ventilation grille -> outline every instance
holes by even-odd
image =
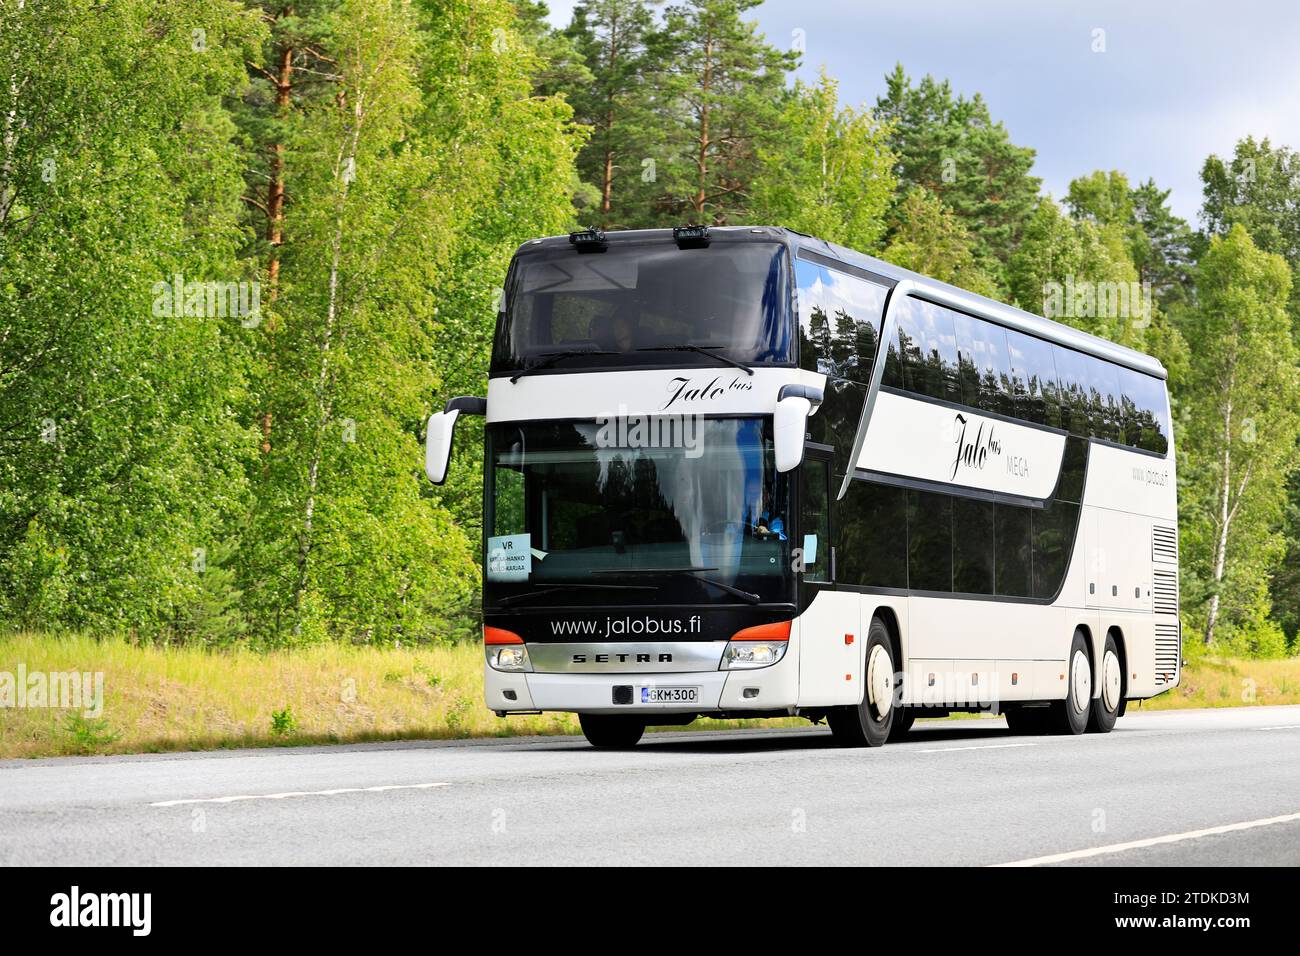
[[[1153,608],[1155,612],[1177,614],[1179,610],[1179,602],[1178,579],[1177,573],[1173,571],[1155,570],[1153,574]]]
[[[1156,525],[1152,529],[1152,556],[1154,561],[1177,563],[1178,559],[1178,541],[1176,528]]]
[[[1181,652],[1180,627],[1179,623],[1155,624],[1155,679],[1158,684],[1172,682],[1177,676]]]

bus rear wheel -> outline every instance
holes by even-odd
[[[1088,731],[1096,733],[1106,733],[1112,730],[1123,709],[1124,699],[1124,670],[1113,635],[1107,634],[1099,671],[1100,695],[1093,700],[1088,723]]]
[[[860,704],[830,708],[827,717],[835,742],[841,747],[881,747],[889,738],[897,708],[893,706],[896,686],[895,668],[888,630],[880,619],[873,617],[869,630],[865,653],[866,662],[863,699]]]
[[[646,725],[642,721],[621,715],[579,714],[579,722],[584,735],[589,743],[595,748],[619,750],[633,748],[643,736]]]
[[[1092,708],[1092,692],[1093,680],[1092,667],[1087,648],[1087,640],[1082,630],[1076,630],[1066,663],[1068,683],[1066,699],[1052,702],[1050,713],[1051,732],[1062,735],[1079,735],[1087,729]]]

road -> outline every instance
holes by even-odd
[[[1045,865],[1300,865],[1300,710],[1299,706],[1128,713],[1109,736],[1013,737],[1000,718],[920,723],[908,741],[874,750],[838,750],[824,730],[655,733],[632,752],[596,752],[580,738],[522,738],[0,762],[0,864],[422,864],[816,864],[988,865],[1029,862]]]

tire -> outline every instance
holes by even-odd
[[[1003,713],[1012,734],[1020,736],[1029,736],[1042,735],[1048,731],[1049,707],[1028,707],[1021,705],[1008,705]]]
[[[1061,735],[1081,735],[1087,728],[1092,707],[1091,693],[1094,681],[1092,667],[1088,653],[1087,641],[1082,630],[1076,630],[1066,664],[1068,681],[1066,699],[1059,701],[1053,701],[1049,709],[1049,732]]]
[[[580,726],[588,742],[597,749],[624,750],[634,748],[643,735],[646,727],[645,723],[637,719],[620,715],[579,714]]]
[[[1101,665],[1098,669],[1099,674],[1100,692],[1099,696],[1093,700],[1088,722],[1088,732],[1107,733],[1112,730],[1118,718],[1123,713],[1125,683],[1124,665],[1120,658],[1117,645],[1112,635],[1108,634],[1104,646]]]
[[[888,738],[889,743],[906,739],[916,719],[916,713],[915,708],[898,706],[894,715]]]
[[[894,700],[898,683],[888,630],[879,618],[873,617],[869,630],[865,653],[864,684],[863,699],[860,704],[834,707],[828,712],[828,720],[835,743],[843,747],[881,747],[889,738],[896,712]]]

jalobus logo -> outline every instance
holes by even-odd
[[[183,275],[178,273],[169,281],[157,281],[152,288],[153,300],[152,313],[156,318],[239,318],[243,328],[256,328],[261,322],[259,282],[186,281]]]

